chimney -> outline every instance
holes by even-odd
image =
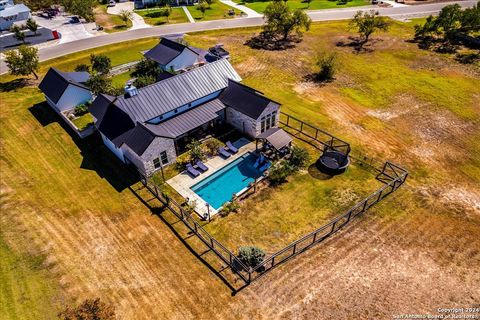
[[[133,85],[131,81],[128,81],[124,89],[125,89],[125,93],[127,97],[132,97],[136,95],[138,95],[138,89],[134,86]]]

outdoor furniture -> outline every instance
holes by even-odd
[[[271,166],[271,162],[267,162],[259,169],[262,173],[263,172],[270,168]]]
[[[218,151],[219,154],[225,158],[229,158],[231,155],[230,153],[226,151],[223,147],[220,147]]]
[[[227,141],[226,144],[227,147],[230,152],[234,154],[238,152],[238,149],[234,146],[233,145],[230,141]]]
[[[208,167],[204,164],[203,163],[201,160],[197,160],[195,164],[196,164],[196,165],[200,170],[204,172],[208,170]]]
[[[196,177],[200,175],[200,172],[198,171],[194,168],[193,167],[189,162],[186,166],[186,168],[187,172],[193,176],[194,177]]]

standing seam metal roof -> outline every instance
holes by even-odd
[[[241,78],[226,59],[222,59],[180,74],[143,88],[138,89],[138,95],[131,97],[119,96],[115,102],[116,105],[127,113],[137,121],[144,122],[213,93],[228,87],[228,78],[237,81],[241,81]]]

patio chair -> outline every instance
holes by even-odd
[[[193,168],[193,167],[190,163],[186,165],[186,169],[188,173],[192,175],[194,177],[196,177],[200,175],[200,172]]]
[[[227,140],[226,145],[228,149],[231,153],[236,153],[238,152],[238,148],[237,148],[234,146],[233,145],[229,140],[228,142]]]
[[[258,168],[261,163],[261,159],[262,158],[258,157],[255,162],[253,166],[254,168]]]
[[[230,153],[226,151],[223,147],[220,147],[218,151],[219,154],[226,158],[228,158],[232,155]]]
[[[195,164],[196,164],[196,165],[202,172],[206,172],[208,169],[208,168],[201,160],[197,160]]]
[[[262,173],[263,172],[265,171],[271,167],[271,162],[267,162],[259,169]]]

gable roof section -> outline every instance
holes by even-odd
[[[166,65],[176,58],[178,56],[186,49],[196,53],[185,45],[179,43],[166,38],[162,37],[159,44],[154,47],[145,53],[144,56],[149,59],[153,60],[162,65]]]
[[[50,68],[40,84],[39,89],[51,100],[55,103],[59,101],[63,94],[70,84],[88,90],[88,88],[82,84],[72,79],[72,75],[72,74],[76,74],[73,78],[84,78],[83,72],[78,73],[74,72],[68,73],[59,71],[55,68]]]
[[[96,125],[99,131],[104,135],[118,147],[126,140],[132,129],[134,129],[136,125],[134,121],[124,111],[117,107],[113,104],[110,104],[107,108],[103,117],[101,121],[97,121]]]
[[[226,108],[226,107],[219,99],[215,99],[208,102],[183,113],[165,121],[155,125],[151,124],[146,124],[147,129],[156,135],[169,138],[175,138],[196,128],[218,117],[217,112]]]
[[[170,111],[221,90],[227,87],[229,78],[240,82],[240,77],[227,60],[223,59],[191,70],[142,88],[138,89],[138,95],[131,97],[119,96],[115,102],[116,105],[127,113],[135,120],[140,122],[144,122]]]
[[[293,138],[286,132],[283,129],[279,128],[270,128],[258,136],[257,139],[266,139],[269,143],[273,145],[275,149],[279,150],[281,149],[293,141]]]
[[[280,104],[270,99],[269,99],[259,92],[254,89],[239,83],[235,81],[229,80],[228,87],[220,94],[219,99],[226,105],[246,115],[251,118],[256,119],[260,116],[267,106],[271,103],[279,105]]]
[[[135,128],[130,131],[127,138],[125,139],[124,143],[134,151],[137,155],[142,156],[145,151],[155,138],[155,135],[153,134],[142,125],[138,123]]]
[[[103,94],[99,94],[93,102],[89,107],[88,109],[91,114],[97,119],[97,122],[101,122],[109,106],[114,102],[115,98],[115,97],[109,95]]]

